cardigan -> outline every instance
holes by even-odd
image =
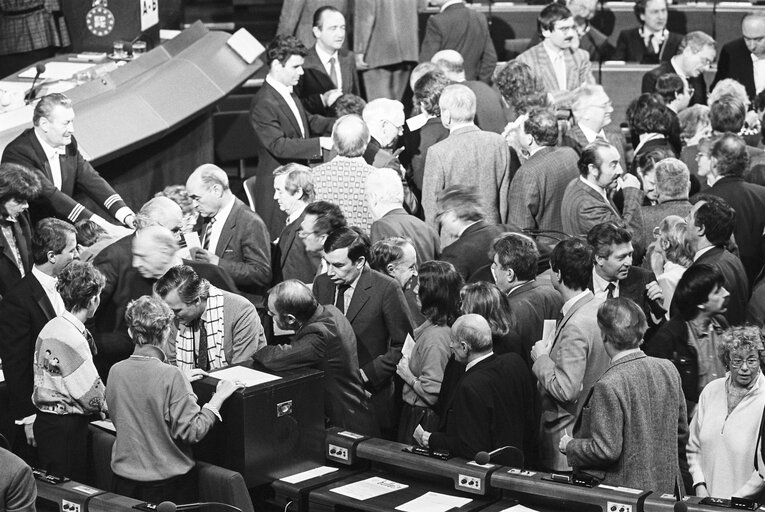
[[[451,329],[445,325],[436,325],[427,320],[415,330],[414,335],[415,344],[409,362],[409,369],[417,379],[412,387],[405,383],[402,394],[404,402],[413,406],[428,407],[432,406],[438,399],[445,368],[451,353],[450,344],[450,335]]]

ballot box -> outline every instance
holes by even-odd
[[[222,422],[218,422],[194,450],[196,458],[241,473],[248,487],[269,483],[276,479],[321,465],[324,461],[324,395],[323,372],[306,369],[269,374],[279,378],[252,385],[257,379],[250,380],[248,386],[235,392],[224,404],[221,410]],[[201,404],[206,403],[214,392],[221,374],[228,379],[242,380],[248,378],[242,371],[252,371],[252,363],[246,363],[215,372],[210,372],[210,376],[191,384]]]

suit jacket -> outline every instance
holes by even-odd
[[[536,451],[538,436],[538,412],[531,376],[522,359],[517,354],[510,353],[499,355],[492,355],[476,364],[464,373],[457,384],[451,400],[446,409],[446,427],[444,432],[433,432],[430,437],[429,446],[436,449],[447,449],[454,455],[473,461],[478,451],[490,451],[503,446],[514,446],[523,452],[526,463],[533,466],[537,458]]]
[[[616,51],[613,59],[631,62],[637,62],[643,64],[657,64],[660,62],[667,61],[677,54],[678,49],[683,37],[682,35],[670,32],[661,47],[658,55],[652,55],[647,52],[644,41],[640,33],[640,28],[636,27],[631,29],[622,30],[618,37]]]
[[[574,303],[563,318],[558,323],[549,356],[540,356],[531,368],[538,381],[538,387],[542,395],[542,465],[548,469],[565,470],[569,467],[565,457],[558,450],[559,442],[565,432],[571,433],[575,419],[589,390],[609,365],[609,358],[605,351],[596,317],[598,309],[602,302],[589,293]]]
[[[360,377],[356,340],[353,330],[349,322],[338,309],[331,305],[325,306],[319,305],[312,317],[296,332],[289,344],[266,346],[254,354],[253,358],[269,370],[278,371],[286,371],[303,368],[312,368],[324,371],[325,415],[331,426],[347,429],[359,434],[374,436],[379,435]]]
[[[560,89],[552,62],[542,42],[518,55],[517,60],[528,65],[538,73],[546,90],[553,95],[554,100],[558,109],[569,109],[577,88],[585,84],[596,84],[592,72],[589,53],[581,49],[574,50],[570,49],[564,51],[564,58],[566,70],[566,89]]]
[[[608,201],[591,187],[586,184],[579,178],[575,178],[568,185],[564,193],[561,206],[561,220],[563,227],[563,232],[572,236],[586,235],[593,226],[605,222],[616,222],[623,221],[631,232],[638,235],[642,232],[643,221],[640,208],[643,198],[643,192],[635,188],[623,188],[624,196],[623,214],[619,213],[614,204],[609,199]]]
[[[350,19],[348,6],[348,0],[284,0],[283,2],[278,24],[277,35],[293,35],[299,39],[304,45],[309,46],[315,39],[312,31],[314,14],[317,9],[323,6],[330,6],[336,8],[345,15],[347,21]],[[351,34],[351,29],[349,26],[347,34]]]
[[[370,387],[375,390],[386,387],[392,382],[407,334],[412,335],[413,326],[409,316],[407,304],[400,286],[395,280],[365,266],[362,271],[351,300],[346,309],[346,315],[356,335],[359,365],[368,379]],[[322,274],[313,283],[313,292],[320,304],[334,305],[337,287],[326,274]]]
[[[59,156],[62,180],[61,191],[55,187],[49,163],[44,151],[33,129],[27,129],[7,145],[2,156],[2,162],[16,163],[35,171],[40,179],[42,187],[40,195],[30,202],[30,213],[33,224],[43,218],[53,216],[75,223],[81,220],[89,218],[94,214],[72,197],[77,193],[83,193],[97,204],[114,216],[119,209],[126,206],[123,200],[105,180],[97,172],[78,150],[76,139],[72,136],[72,142],[65,147],[65,154]]]
[[[312,175],[316,201],[321,200],[333,203],[340,207],[349,226],[356,226],[368,233],[373,220],[365,195],[367,177],[376,171],[376,167],[367,164],[361,156],[351,158],[338,155],[330,161],[314,168]]]
[[[355,62],[355,57],[353,53],[342,49],[338,52],[338,61],[335,65],[340,69],[341,83],[339,87],[333,83],[318,55],[314,45],[309,51],[304,61],[303,68],[304,72],[294,90],[295,94],[299,97],[306,111],[312,114],[329,115],[331,111],[322,103],[321,94],[333,89],[341,89],[343,93],[359,94],[358,80]]]
[[[512,226],[491,224],[485,221],[479,221],[465,229],[461,236],[452,243],[442,249],[441,259],[453,264],[465,281],[469,281],[470,277],[479,270],[490,265],[492,261],[488,255],[489,251],[494,239],[503,233],[510,231],[520,232],[519,228]]]
[[[492,77],[497,61],[497,55],[489,31],[487,20],[484,14],[468,9],[464,2],[449,5],[444,11],[429,17],[427,21],[419,58],[420,62],[427,62],[439,51],[448,49],[455,50],[463,56],[466,80],[481,80],[486,83],[491,83]]]
[[[461,83],[473,91],[476,96],[476,106],[475,123],[481,130],[502,134],[508,121],[499,91],[482,81],[472,80],[468,80]]]
[[[312,283],[320,264],[320,256],[307,252],[302,239],[297,234],[305,215],[304,211],[296,220],[284,227],[275,246],[275,251],[272,255],[273,273],[273,282],[277,283],[289,279],[297,279],[307,284]]]
[[[660,62],[659,66],[643,74],[641,90],[642,93],[651,93],[655,92],[655,88],[656,82],[660,76],[669,73],[678,74],[670,60]],[[698,76],[687,78],[690,87],[694,88],[694,93],[690,101],[689,105],[699,104],[706,105],[707,101],[707,86],[702,72]]]
[[[519,169],[510,184],[508,202],[509,209],[508,222],[518,226],[523,229],[530,229],[548,231],[563,231],[563,225],[561,221],[561,204],[567,185],[579,175],[577,153],[568,147],[545,147],[532,155]]]
[[[755,87],[753,65],[751,54],[746,45],[742,37],[729,42],[723,46],[719,54],[717,65],[717,71],[712,85],[712,89],[721,80],[727,78],[732,78],[745,86],[748,95],[751,99],[755,97],[757,93]]]
[[[692,207],[691,203],[686,199],[677,199],[663,202],[655,205],[641,206],[641,214],[643,218],[643,228],[640,239],[642,247],[646,247],[654,241],[653,231],[655,227],[659,226],[664,218],[670,215],[677,215],[681,217],[686,218]]]
[[[475,186],[484,200],[487,221],[495,224],[507,222],[507,196],[510,180],[509,172],[510,164],[510,153],[505,139],[499,134],[483,131],[472,125],[453,130],[446,139],[430,147],[426,157],[422,196],[422,205],[427,222],[435,228],[436,196],[442,190],[453,185],[462,185]]]
[[[0,299],[17,283],[23,279],[11,247],[0,229]],[[22,266],[25,275],[31,271],[32,265],[31,242],[32,232],[28,213],[24,212],[16,218],[16,222],[10,223],[10,225],[20,257]]]
[[[19,457],[3,447],[0,447],[0,502],[2,502],[2,512],[32,512],[36,510],[37,487],[31,467]]]
[[[441,253],[439,236],[433,228],[420,219],[407,213],[402,207],[390,211],[372,224],[370,235],[372,244],[382,239],[395,236],[409,238],[416,249],[418,263],[438,259]]]
[[[0,303],[0,358],[3,362],[3,368],[8,389],[10,413],[15,421],[37,413],[37,410],[31,400],[34,384],[33,362],[35,345],[38,334],[47,323],[57,315],[42,286],[31,272],[9,290]]]
[[[688,439],[686,407],[678,373],[670,361],[648,357],[642,351],[626,355],[612,364],[593,387],[586,400],[574,432],[575,438],[567,445],[567,459],[574,468],[603,478],[604,484],[642,489],[652,489],[659,493],[673,493],[676,484],[680,482],[680,468],[685,458],[685,445]]]
[[[579,48],[585,51],[589,54],[591,62],[602,62],[611,59],[615,51],[615,47],[609,42],[608,37],[602,32],[590,24],[589,29],[584,36],[580,38]],[[539,44],[541,40],[539,34],[535,31],[531,38],[527,49]]]
[[[553,287],[549,281],[545,282],[543,277],[539,277],[508,292],[507,296],[511,314],[514,320],[514,327],[522,346],[522,356],[530,368],[533,364],[530,358],[530,353],[533,346],[542,337],[545,320],[557,320],[562,308],[563,302],[561,295]]]
[[[730,292],[727,310],[724,315],[730,325],[739,325],[744,322],[750,289],[745,269],[740,259],[722,247],[714,247],[700,256],[692,266],[698,264],[709,264],[717,267],[724,277],[724,288]]]
[[[562,140],[562,145],[571,147],[576,151],[577,155],[581,156],[583,150],[590,143],[577,123],[573,124],[566,132]],[[619,151],[620,157],[620,163],[625,171],[628,169],[624,150],[626,142],[620,128],[608,125],[603,129],[606,140]]]
[[[707,192],[722,198],[736,211],[736,219],[734,233],[739,249],[739,257],[745,269],[749,283],[753,284],[765,264],[765,214],[765,187],[747,182],[742,178],[729,176],[719,179]]]
[[[419,198],[421,198],[427,153],[430,147],[443,140],[449,136],[449,130],[443,126],[440,117],[431,117],[423,127],[416,131],[412,132],[405,128],[404,143],[405,148],[401,155],[402,163],[408,167],[414,187],[415,193]]]
[[[325,117],[308,114],[304,111],[298,98],[293,94],[306,133],[304,138],[297,121],[284,98],[266,81],[253,99],[250,111],[258,153],[258,165],[256,169],[257,183],[255,190],[255,198],[256,210],[269,229],[272,239],[276,237],[283,227],[286,217],[278,208],[273,198],[273,170],[286,163],[295,162],[306,165],[312,161],[321,161],[322,153],[318,137],[330,133],[333,120]]]
[[[354,19],[353,50],[355,54],[364,56],[366,63],[372,68],[395,65],[405,62],[418,62],[418,0],[398,0],[394,2],[383,0],[354,0]]]

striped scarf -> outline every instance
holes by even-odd
[[[205,325],[207,335],[208,357],[211,370],[222,368],[228,365],[224,351],[224,300],[221,291],[214,286],[210,286],[205,312],[200,319]],[[190,325],[180,324],[176,338],[176,365],[183,370],[195,369],[195,346],[199,345],[199,333],[198,322]]]

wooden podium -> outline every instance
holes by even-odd
[[[160,0],[63,0],[62,7],[69,31],[74,52],[91,51],[104,51],[111,54],[114,40],[122,40],[131,42],[139,39],[146,42],[148,50],[159,44],[160,14]]]

